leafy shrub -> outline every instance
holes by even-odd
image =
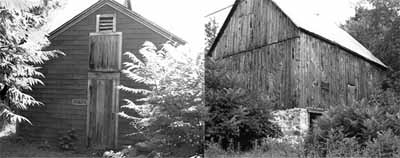
[[[277,125],[269,121],[272,117],[269,111],[269,107],[273,107],[273,103],[259,93],[253,92],[242,87],[241,88],[242,82],[238,75],[235,75],[223,69],[222,65],[218,64],[211,59],[207,59],[206,64],[205,84],[206,86],[205,103],[208,110],[208,116],[206,122],[206,141],[219,142],[223,149],[227,149],[231,143],[237,149],[244,150],[248,150],[253,146],[253,142],[260,139],[268,137],[278,137],[282,135],[281,131]]]
[[[59,145],[58,143],[60,149],[65,150],[75,150],[76,148],[75,144],[78,140],[78,138],[74,129],[70,129],[72,130],[69,130],[65,133],[60,136],[58,140]]]
[[[344,105],[332,107],[327,113],[322,116],[315,122],[315,126],[307,139],[308,150],[312,150],[317,151],[319,155],[331,154],[331,151],[342,151],[351,152],[344,149],[332,149],[332,144],[339,147],[344,146],[343,141],[350,141],[355,150],[364,150],[367,146],[371,146],[371,144],[375,144],[382,140],[382,136],[379,134],[388,132],[398,137],[400,134],[400,107],[398,106],[400,103],[400,98],[398,94],[392,91],[388,90],[386,91],[380,91],[371,97],[368,102],[364,100],[360,102],[354,102],[354,104],[347,106]],[[353,152],[361,153],[357,151],[350,151]],[[349,147],[348,143],[345,147]],[[338,145],[337,142],[341,142]]]
[[[171,151],[177,148],[188,148],[192,149],[184,151],[191,155],[196,154],[190,152],[201,151],[203,144],[204,137],[203,126],[203,119],[205,112],[203,100],[204,73],[203,62],[202,58],[193,56],[190,52],[181,51],[169,44],[164,44],[160,50],[150,42],[145,42],[138,55],[130,52],[124,53],[132,60],[124,63],[125,67],[122,73],[131,80],[139,84],[146,85],[147,88],[120,86],[121,90],[133,95],[142,94],[144,98],[133,100],[125,99],[127,104],[121,107],[124,111],[128,110],[132,110],[138,114],[132,117],[125,112],[121,112],[120,116],[129,119],[138,131],[131,135],[138,135],[145,138],[144,143],[156,144],[157,150]]]
[[[364,155],[372,157],[400,157],[400,136],[394,134],[391,130],[388,130],[383,132],[379,132],[377,138],[371,140],[366,143],[365,153]]]
[[[382,83],[382,89],[385,90],[391,90],[397,93],[400,93],[400,71],[389,71],[386,76]]]

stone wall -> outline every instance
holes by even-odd
[[[277,123],[280,126],[282,131],[284,135],[283,139],[292,143],[297,143],[300,141],[302,141],[304,136],[306,136],[310,126],[310,119],[309,114],[307,109],[297,108],[293,108],[295,109],[281,110],[272,112],[274,119],[270,121]]]

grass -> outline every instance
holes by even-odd
[[[282,158],[318,158],[322,155],[326,155],[323,157],[331,158],[344,157],[342,158],[386,157],[393,157],[400,158],[400,139],[387,132],[377,137],[378,138],[366,143],[364,147],[357,143],[357,141],[353,138],[345,138],[341,140],[336,140],[335,142],[329,141],[325,146],[312,145],[308,144],[306,147],[304,142],[294,143],[288,143],[291,141],[281,141],[278,139],[266,139],[261,145],[257,146],[252,150],[245,152],[239,152],[229,149],[224,151],[218,144],[207,144],[207,149],[205,152],[205,157],[210,158]]]
[[[253,150],[245,152],[241,152],[235,151],[229,149],[226,151],[222,149],[219,145],[215,144],[207,144],[207,149],[205,150],[205,154],[204,154],[206,158],[282,158],[303,157],[301,156],[303,153],[301,144],[297,145],[290,144],[285,142],[269,141],[268,142],[264,142],[262,145],[256,146]]]

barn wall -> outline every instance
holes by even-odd
[[[295,99],[299,104],[300,107],[312,107],[318,109],[325,109],[329,106],[344,103],[350,104],[353,99],[360,100],[370,95],[381,79],[382,79],[383,73],[382,69],[377,67],[369,62],[342,49],[336,45],[333,45],[317,38],[307,33],[300,33],[300,51],[297,51],[293,63],[295,83],[296,86],[293,90],[296,97]]]
[[[85,138],[86,124],[86,105],[73,105],[71,100],[76,99],[87,100],[89,53],[89,32],[96,32],[96,14],[117,14],[117,32],[123,32],[123,53],[127,51],[136,52],[140,49],[144,41],[150,41],[157,45],[165,42],[167,39],[109,6],[106,5],[84,19],[74,25],[67,30],[51,40],[51,45],[48,50],[57,49],[63,51],[66,55],[50,61],[46,63],[41,71],[46,77],[43,81],[46,86],[35,86],[33,92],[33,96],[38,100],[43,102],[46,106],[35,107],[24,113],[32,122],[34,126],[26,125],[21,125],[18,132],[23,135],[35,139],[46,139],[50,141],[56,141],[59,135],[72,128],[76,129],[81,143],[83,144]],[[132,144],[134,140],[139,138],[124,137],[127,134],[133,132],[134,129],[129,125],[127,120],[120,118],[119,129],[119,144]],[[136,85],[122,75],[121,78],[121,84],[132,86]],[[122,99],[131,97],[121,91],[120,100],[120,105],[123,105]],[[122,62],[128,61],[127,57],[122,56]]]
[[[294,24],[280,10],[274,3],[268,0],[242,0],[235,11],[214,50],[213,55],[218,61],[224,63],[226,67],[235,72],[239,73],[248,88],[262,91],[279,98],[283,102],[288,104],[291,102],[286,98],[293,98],[290,90],[294,82],[292,77],[291,58],[295,51],[298,44],[298,31]]]
[[[214,58],[219,62],[224,64],[230,71],[237,72],[243,80],[248,88],[267,92],[268,95],[279,98],[281,103],[289,107],[315,107],[315,110],[324,109],[329,105],[334,105],[342,102],[347,103],[354,99],[359,100],[370,95],[373,90],[379,82],[383,73],[381,69],[361,58],[337,46],[303,32],[296,27],[290,20],[274,3],[269,0],[243,0],[238,5],[231,17],[224,31],[212,53]]]

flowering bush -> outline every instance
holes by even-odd
[[[145,84],[148,88],[142,89],[135,87],[120,86],[120,90],[133,94],[145,94],[144,98],[133,100],[125,99],[126,104],[121,107],[126,110],[134,110],[138,116],[130,116],[121,111],[120,116],[132,120],[132,123],[138,131],[131,135],[139,135],[145,138],[147,142],[158,145],[161,149],[185,147],[190,146],[199,150],[201,149],[203,142],[203,118],[205,111],[203,101],[203,85],[204,81],[203,74],[203,62],[201,57],[188,53],[190,52],[181,51],[168,43],[164,44],[160,50],[150,42],[145,42],[138,55],[130,52],[124,54],[130,58],[130,62],[124,62],[125,69],[121,72],[131,80],[141,84]]]

